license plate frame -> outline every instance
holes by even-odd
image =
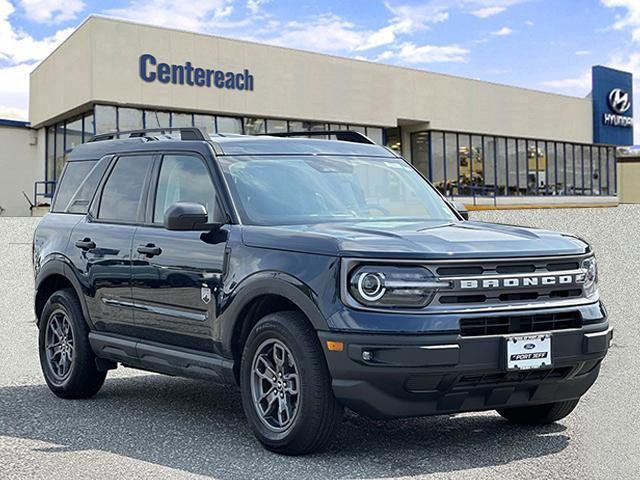
[[[551,368],[553,364],[552,351],[552,334],[547,332],[541,332],[543,333],[511,335],[505,337],[506,346],[505,351],[506,369],[510,371],[535,370]]]

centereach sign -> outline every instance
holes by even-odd
[[[175,84],[202,87],[215,87],[221,89],[227,89],[253,91],[254,87],[254,78],[246,68],[243,72],[226,71],[209,68],[195,67],[188,61],[181,65],[159,62],[152,54],[146,53],[139,56],[139,75],[142,80],[149,83],[157,81],[166,84]]]

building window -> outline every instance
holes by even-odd
[[[171,124],[170,112],[154,111],[144,111],[144,128],[148,129],[159,128],[169,128]]]
[[[445,195],[473,196],[478,195],[492,196],[515,195],[615,195],[615,151],[614,147],[549,141],[535,139],[511,138],[432,130],[428,132],[416,132],[411,134],[412,148],[412,161],[434,184]]]
[[[266,123],[267,127],[267,133],[283,133],[288,131],[288,124],[286,120],[267,119]]]
[[[243,130],[242,119],[234,117],[227,117],[220,116],[216,117],[217,127],[217,133],[242,134]]]
[[[141,110],[130,108],[118,108],[118,131],[124,131],[139,130],[143,128],[143,113]]]
[[[193,125],[193,115],[189,113],[175,113],[175,112],[171,114],[171,128],[192,127]]]
[[[47,127],[46,148],[46,156],[45,179],[47,182],[51,182],[55,181],[55,141],[56,143],[55,128],[53,127]],[[51,185],[47,185],[46,192],[47,196],[53,195],[53,189]]]
[[[427,178],[429,178],[429,132],[420,132],[411,135],[411,154],[412,162],[415,167],[421,174]]]
[[[65,150],[65,141],[64,136],[65,128],[64,123],[59,123],[61,124],[56,125],[56,152],[55,161],[54,180],[58,180],[62,171],[66,157]]]
[[[94,110],[96,135],[105,133],[114,132],[117,130],[117,118],[116,107],[100,105],[96,105]]]
[[[249,135],[263,134],[266,133],[266,123],[265,119],[259,118],[244,118],[244,134]]]
[[[83,128],[82,117],[71,121],[67,121],[65,131],[65,158],[68,153],[74,148],[82,143],[83,143]]]
[[[215,134],[215,117],[211,115],[194,114],[193,118],[194,122],[194,126],[204,130],[208,135]]]
[[[374,127],[367,127],[366,132],[367,137],[369,138],[377,144],[379,145],[383,145],[384,144],[383,137],[383,132],[382,128]]]
[[[94,119],[93,112],[88,112],[90,113],[85,114],[83,120],[83,142],[87,142],[95,135],[94,126]]]

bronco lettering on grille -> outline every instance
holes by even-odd
[[[466,290],[473,289],[491,289],[508,288],[531,287],[561,285],[563,286],[575,284],[584,283],[584,273],[577,274],[568,274],[540,276],[504,277],[496,278],[474,279],[468,279],[458,280],[458,288]]]

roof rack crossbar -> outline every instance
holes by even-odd
[[[125,138],[135,138],[144,137],[151,133],[158,133],[162,134],[175,132],[179,132],[181,135],[181,140],[209,140],[208,136],[199,128],[195,127],[169,127],[165,128],[151,128],[125,131],[115,132],[110,132],[96,135],[89,141],[92,142]]]
[[[276,132],[258,135],[263,136],[291,137],[310,136],[327,136],[331,135],[335,136],[337,140],[345,141],[355,143],[372,144],[376,143],[363,134],[359,132],[351,130],[326,130],[322,131],[316,130],[314,131],[305,131],[283,132]]]

